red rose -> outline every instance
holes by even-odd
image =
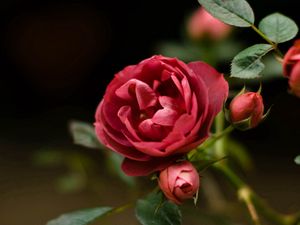
[[[189,199],[194,197],[197,192],[199,188],[200,182],[198,173],[191,163],[187,161],[182,162],[173,164],[162,171],[159,176],[158,182],[161,189],[167,198],[171,201],[177,204],[181,204],[184,200]]]
[[[256,127],[261,121],[263,119],[264,107],[262,96],[258,93],[252,92],[246,92],[235,97],[231,102],[229,107],[230,111],[230,119],[233,124],[237,124],[245,122],[247,125],[242,127],[246,129]],[[248,120],[250,121],[245,121]]]
[[[165,168],[177,159],[204,141],[208,136],[213,119],[220,110],[228,94],[228,85],[223,76],[210,66],[202,62],[194,62],[186,64],[177,59],[160,56],[154,56],[135,65],[129,66],[117,73],[107,88],[104,96],[97,109],[96,114],[95,130],[101,142],[109,148],[125,157],[122,166],[123,171],[128,175],[135,176],[147,175],[155,171],[159,171]]]
[[[300,97],[300,40],[296,40],[294,44],[287,52],[284,57],[283,62],[283,72],[285,76],[289,78],[289,84],[291,92],[297,96],[298,97]]]

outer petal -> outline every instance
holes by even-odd
[[[291,73],[291,75],[289,81],[289,85],[292,93],[298,97],[300,97],[300,60],[294,67]]]
[[[229,87],[227,82],[224,78],[222,74],[221,74],[212,67],[209,65],[203,62],[192,62],[187,65],[194,71],[194,72],[197,76],[201,77],[201,79],[205,82],[208,92],[208,100],[209,98],[208,105],[208,110],[207,115],[204,126],[205,125],[208,132],[212,122],[214,118],[222,108],[223,105],[228,96]]]
[[[169,169],[167,168],[161,172],[159,176],[158,183],[160,187],[160,188],[166,196],[166,197],[172,201],[177,204],[181,204],[181,202],[175,197],[170,188],[168,179],[169,175]]]
[[[114,151],[126,157],[130,158],[134,160],[148,161],[151,157],[147,155],[137,151],[132,147],[125,146],[113,140],[102,128],[98,123],[95,124],[96,128],[96,133],[98,137],[102,144]]]
[[[148,161],[138,161],[132,160],[128,158],[125,158],[122,164],[122,169],[125,174],[129,176],[145,176],[149,175],[154,172],[163,170],[169,166],[179,158],[180,156],[176,155],[178,156],[173,156],[165,158],[156,158],[154,157]]]
[[[291,73],[291,71],[294,65],[297,60],[298,59],[293,57],[296,55],[299,55],[300,53],[300,40],[296,40],[293,46],[288,50],[283,59],[283,72],[284,76],[289,77],[290,77]]]

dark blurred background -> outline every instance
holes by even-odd
[[[95,206],[99,203],[110,204],[110,198],[116,204],[120,204],[119,198],[125,195],[118,192],[118,184],[108,183],[119,195],[98,199],[89,191],[68,195],[58,194],[52,186],[53,180],[63,169],[42,169],[32,165],[32,155],[41,148],[50,148],[68,150],[77,148],[72,142],[68,129],[68,122],[75,119],[92,123],[95,109],[102,97],[106,86],[115,73],[127,65],[134,64],[154,54],[155,47],[158,42],[171,40],[180,41],[182,28],[188,15],[199,6],[196,0],[180,1],[112,1],[76,0],[32,1],[13,0],[1,2],[0,13],[0,105],[0,225],[16,225],[20,224],[37,225],[44,224],[49,219],[67,211],[83,207]],[[273,105],[269,119],[255,129],[247,132],[234,132],[234,136],[247,146],[255,161],[257,168],[248,179],[264,197],[281,210],[299,208],[300,170],[293,162],[294,157],[299,154],[300,100],[287,93],[287,80],[281,79],[264,84],[263,93],[267,107]],[[300,25],[300,14],[292,9],[297,1],[285,0],[272,1],[268,0],[254,1],[248,1],[253,7],[258,21],[269,13],[278,11],[291,17]],[[249,29],[241,28],[238,38],[248,45],[264,41]],[[281,50],[285,52],[292,42],[281,45]],[[87,154],[96,155],[87,149]]]

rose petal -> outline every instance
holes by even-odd
[[[180,189],[182,192],[183,193],[186,195],[192,192],[193,190],[192,184],[191,184],[188,182],[184,180],[180,177],[181,178],[178,178],[175,185],[175,190],[176,188],[180,188]]]
[[[166,68],[162,65],[162,62],[158,59],[156,55],[144,60],[137,65],[141,68],[141,72],[134,77],[137,79],[143,81],[143,82],[148,84],[152,84],[153,80],[160,80],[161,76],[161,72]]]
[[[117,89],[129,80],[133,78],[136,74],[140,72],[140,68],[138,66],[134,65],[131,65],[124,68],[124,69],[117,73],[113,79],[108,85],[106,89],[106,91],[104,95],[104,99],[107,101],[112,101],[111,97],[115,97],[115,93],[116,89]]]
[[[142,110],[155,105],[157,101],[157,98],[155,92],[145,83],[136,79],[131,79],[119,88],[116,91],[116,95],[121,98],[128,101],[133,100],[133,97],[136,97],[139,107]]]
[[[103,118],[104,116],[106,121],[113,129],[117,130],[120,130],[124,128],[124,125],[120,120],[117,115],[120,108],[119,102],[115,101],[105,101],[105,104],[103,104],[103,110],[102,108]],[[99,115],[99,113],[95,114],[98,115]],[[100,106],[99,109],[100,111]],[[98,112],[98,110],[96,111]]]
[[[154,80],[153,83],[153,91],[157,91],[157,90],[161,84],[161,82],[157,80]]]
[[[156,157],[162,157],[167,155],[167,153],[165,151],[165,144],[161,142],[149,141],[140,142],[134,141],[127,137],[132,145],[141,152],[142,152],[148,155]]]
[[[124,133],[118,132],[120,131],[115,130],[108,125],[104,120],[100,120],[100,121],[95,123],[96,126],[96,123],[98,127],[101,126],[101,128],[105,131],[108,136],[116,142],[120,144],[125,146],[132,147],[132,145],[128,140],[123,134]]]
[[[157,99],[155,92],[147,85],[146,85],[143,83],[138,83],[136,86],[136,95],[138,103],[140,110],[143,110],[149,107],[154,106],[156,105]]]
[[[189,113],[184,114],[179,117],[174,126],[174,130],[179,130],[185,135],[191,131],[194,126],[195,126],[198,115],[198,105],[196,97],[197,96],[193,93],[192,101],[191,105],[192,107]],[[200,117],[199,120],[201,119]]]
[[[150,158],[151,157],[138,151],[134,148],[126,146],[124,146],[116,142],[112,139],[107,134],[102,128],[102,125],[98,123],[95,123],[95,129],[97,136],[101,142],[102,143],[109,148],[114,151],[128,158],[135,160],[144,161],[148,161]]]
[[[120,108],[118,112],[118,116],[120,119],[125,125],[127,129],[128,130],[123,129],[122,132],[125,134],[130,135],[134,138],[139,141],[141,141],[141,139],[138,135],[136,131],[132,125],[132,117],[131,115],[132,111],[130,106],[126,105]],[[126,132],[127,130],[128,132],[128,133]]]
[[[181,203],[172,192],[169,185],[168,180],[168,168],[164,169],[166,170],[161,171],[159,176],[158,183],[160,187],[160,188],[169,200],[170,200],[177,204],[181,204]]]
[[[293,56],[296,55],[300,54],[300,49],[299,45],[295,43],[294,46],[291,47],[284,56],[282,64],[283,66],[283,72],[284,76],[289,77],[292,69],[295,63],[290,61]]]
[[[192,62],[187,65],[194,71],[194,73],[201,78],[204,81],[208,91],[208,110],[206,120],[204,126],[207,126],[203,128],[207,130],[207,132],[208,132],[214,118],[220,111],[221,110],[224,103],[227,98],[229,89],[227,81],[224,79],[223,75],[217,72],[214,68],[203,62]]]
[[[186,112],[190,113],[191,105],[191,99],[192,95],[190,86],[188,81],[186,77],[184,77],[181,82],[183,90],[185,105],[186,109]]]
[[[141,134],[147,138],[151,139],[149,140],[154,140],[158,141],[163,139],[168,133],[170,129],[167,127],[162,126],[154,123],[153,122],[151,119],[147,119],[143,121],[142,121],[139,126],[138,128]]]
[[[201,138],[197,136],[196,132],[199,128],[201,123],[201,119],[200,117],[197,123],[196,122],[198,109],[198,107],[195,94],[193,92],[193,101],[192,105],[191,114],[185,114],[181,115],[179,119],[177,120],[173,129],[165,139],[164,141],[168,143],[170,143],[166,149],[166,151],[169,154],[174,151],[178,151],[182,148],[181,147],[193,141],[198,138],[202,139]],[[176,139],[173,139],[173,138],[175,134]],[[180,136],[180,138],[177,137]]]
[[[296,61],[300,60],[300,54],[297,54],[292,56],[291,55],[290,60],[295,60]]]
[[[178,113],[177,111],[170,108],[165,108],[158,110],[154,115],[152,119],[153,123],[155,123],[164,126],[174,126],[175,122],[176,121],[178,117]]]
[[[171,78],[173,82],[179,91],[182,97],[183,95],[184,97],[183,89],[182,85],[178,79],[175,75],[172,75]]]
[[[179,108],[179,105],[177,100],[168,96],[159,96],[158,98],[160,105],[164,108],[168,108],[176,110]]]
[[[174,74],[174,72],[171,72],[165,69],[161,72],[161,81],[163,81],[163,82],[167,80],[171,77],[172,74]]]
[[[125,158],[123,162],[121,167],[122,167],[123,172],[129,176],[146,176],[154,172],[163,170],[164,169],[169,166],[176,160],[178,156],[171,156],[173,157],[159,158],[154,158],[154,157],[150,160],[145,162],[132,160],[128,158]]]
[[[300,97],[300,62],[297,62],[297,63],[293,68],[290,76],[289,83],[290,88],[292,93],[299,97]]]
[[[186,199],[189,199],[193,197],[194,195],[192,192],[188,193],[183,192],[183,191],[180,187],[176,187],[174,190],[174,195],[179,199],[182,201]]]

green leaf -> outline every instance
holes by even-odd
[[[95,219],[99,218],[112,210],[112,208],[110,207],[98,207],[96,208],[86,209],[72,212],[70,213],[64,214],[53,220],[49,221],[46,225],[86,225],[94,221]]]
[[[198,0],[199,3],[213,16],[227,24],[236,26],[241,27],[248,27],[254,24],[254,14],[252,9],[248,2],[244,0]]]
[[[271,53],[270,55],[263,56],[262,61],[265,66],[265,68],[263,71],[263,76],[262,76],[257,79],[250,79],[246,80],[237,78],[232,78],[230,82],[230,83],[233,87],[237,88],[237,86],[252,85],[258,85],[263,82],[269,82],[271,81],[280,79],[284,79],[284,77],[282,74],[282,64],[278,61],[276,59]],[[233,97],[237,94],[233,91],[235,90],[230,90],[230,94],[231,93]]]
[[[300,165],[300,155],[297,156],[297,158],[296,156],[294,160],[297,165]]]
[[[69,126],[70,132],[73,138],[75,144],[81,145],[85,147],[92,148],[101,148],[101,145],[96,136],[94,128],[91,124],[83,122],[77,121],[72,121]]]
[[[235,77],[245,79],[249,79],[258,78],[260,73],[261,73],[265,66],[264,65],[261,61],[261,58],[270,51],[272,50],[272,46],[268,44],[257,44],[247,48],[234,57],[234,58],[231,65],[231,77]]]
[[[259,29],[271,40],[276,43],[280,43],[288,41],[294,38],[298,32],[298,28],[296,23],[291,19],[279,13],[274,13],[272,14],[267,16],[260,21],[259,25]]]
[[[181,213],[177,205],[168,201],[165,201],[161,192],[157,193],[153,193],[149,195],[146,199],[141,199],[137,201],[135,212],[136,212],[136,216],[139,221],[142,225],[180,225],[181,223]]]

